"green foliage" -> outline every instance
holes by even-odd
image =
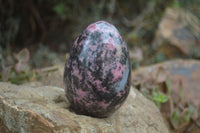
[[[168,101],[169,99],[169,97],[165,95],[165,94],[158,91],[158,87],[156,87],[153,89],[153,93],[151,97],[151,100],[154,101],[154,102],[160,109],[161,103],[164,103]]]
[[[192,104],[189,104],[189,108],[184,112],[184,117],[185,121],[189,122],[190,118],[191,118],[193,113],[194,113],[195,108],[194,107]]]
[[[59,3],[54,7],[54,11],[59,15],[64,15],[65,11],[65,5],[63,3]]]
[[[179,110],[174,110],[174,111],[171,118],[172,124],[176,127],[177,127],[180,121],[180,114]]]
[[[191,104],[188,105],[190,106],[180,109],[179,107],[177,110],[176,106],[174,110],[173,109],[173,114],[171,116],[171,123],[176,130],[178,127],[181,127],[181,122],[184,126],[183,122],[185,123],[189,123],[190,119],[191,121],[192,116],[195,111],[195,109],[193,105]]]
[[[152,100],[159,103],[163,103],[167,102],[169,98],[167,96],[162,93],[160,94],[156,92],[153,92]]]
[[[131,64],[132,70],[134,70],[138,68],[139,66],[139,62],[137,61],[132,61]]]
[[[172,6],[177,8],[181,8],[182,6],[182,2],[179,0],[174,0]]]
[[[171,81],[169,77],[168,76],[165,82],[168,92],[168,95],[171,95],[172,93],[173,88],[172,87]]]
[[[32,77],[31,73],[23,72],[18,73],[13,69],[12,69],[9,76],[8,81],[9,82],[16,84],[20,84],[25,83],[29,81],[30,81],[31,77]]]
[[[68,16],[69,19],[70,17],[70,12],[67,12],[70,10],[68,6],[69,6],[69,5],[62,2],[61,2],[57,4],[56,4],[53,9],[56,13],[62,20],[66,20]]]
[[[155,63],[161,62],[167,59],[166,58],[166,57],[163,53],[159,52],[156,56],[154,60]]]
[[[183,89],[183,84],[181,80],[179,83],[179,102],[181,102],[182,101],[184,96]]]
[[[189,53],[189,57],[192,58],[196,58],[196,59],[200,58],[199,51],[198,47],[197,49],[196,49],[192,47],[191,46]]]
[[[132,40],[137,40],[138,38],[138,33],[134,32],[130,32],[132,33],[129,33],[129,38],[134,39]]]

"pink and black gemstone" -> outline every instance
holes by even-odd
[[[107,117],[120,107],[128,96],[130,87],[130,72],[131,74],[129,56],[126,44],[117,29],[111,24],[107,22],[103,21],[98,21],[88,26],[77,38],[67,59],[65,66],[64,76],[65,92],[68,99],[71,104],[71,108],[74,112],[95,117]]]

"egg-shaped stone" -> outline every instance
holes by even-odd
[[[111,24],[105,21],[99,21],[89,25],[76,39],[72,48],[66,61],[64,75],[65,94],[71,104],[71,109],[75,112],[79,114],[87,115],[95,117],[107,117],[119,108],[123,103],[127,97],[129,93],[130,87],[130,72],[131,74],[129,56],[126,44],[122,38],[118,30]]]

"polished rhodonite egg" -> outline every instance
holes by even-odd
[[[71,104],[71,109],[78,114],[82,114],[97,117],[106,117],[108,116],[120,107],[127,97],[129,93],[130,85],[130,72],[131,74],[129,56],[126,44],[122,38],[118,30],[111,24],[107,22],[103,21],[99,21],[89,25],[76,39],[68,57],[65,65],[64,78],[65,90],[66,96]]]

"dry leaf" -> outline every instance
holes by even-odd
[[[14,55],[15,58],[20,62],[27,62],[28,61],[30,57],[30,53],[28,49],[27,48],[23,48],[25,49],[22,49],[19,53],[15,54]]]
[[[166,70],[163,68],[165,67],[159,66],[155,68],[154,69],[151,74],[152,74],[153,79],[157,82],[155,83],[164,83],[162,82],[166,81],[168,74]]]

